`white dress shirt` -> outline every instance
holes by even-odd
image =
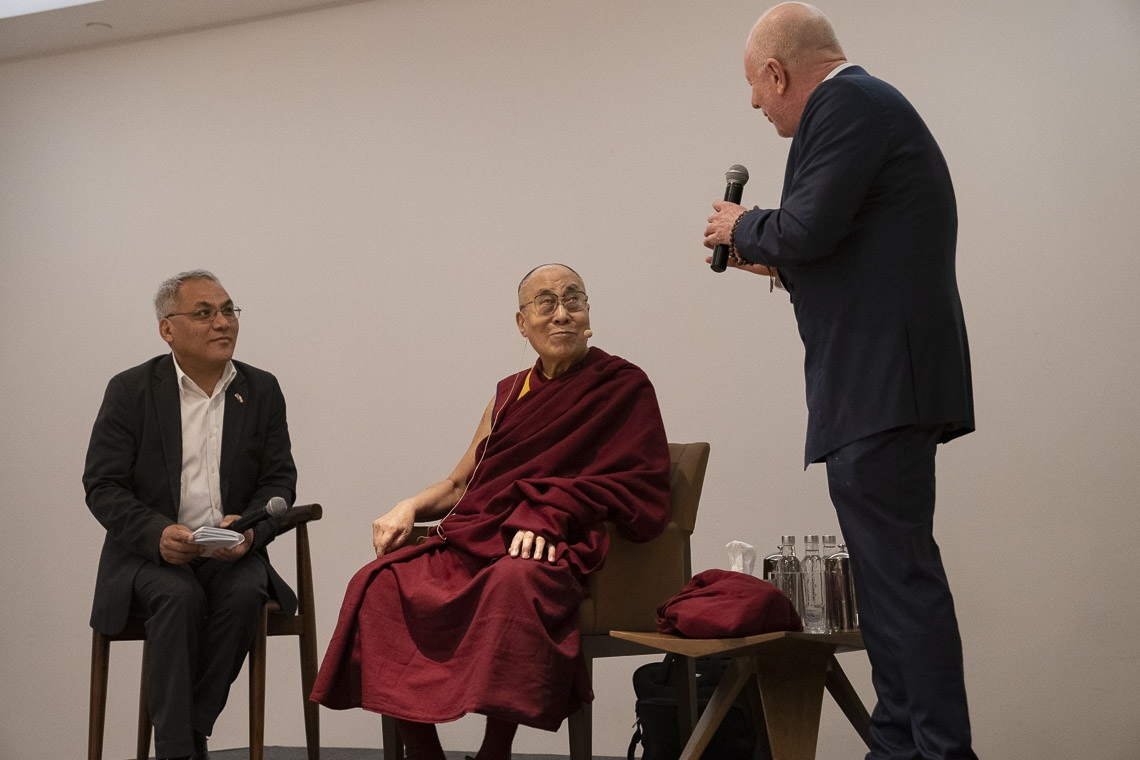
[[[832,69],[825,77],[823,81],[827,81],[833,78],[840,72],[847,68],[858,65],[850,62],[845,62]]]
[[[217,526],[224,514],[220,490],[220,459],[226,391],[237,372],[230,361],[209,397],[185,374],[175,358],[174,362],[179,386],[182,439],[182,468],[178,522],[192,530],[206,525]]]

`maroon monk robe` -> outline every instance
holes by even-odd
[[[510,376],[497,385],[492,431],[479,445],[467,492],[441,526],[443,536],[381,556],[361,569],[351,581],[311,698],[335,710],[357,707],[411,721],[439,724],[474,712],[553,731],[592,694],[580,649],[577,610],[586,593],[585,576],[601,567],[609,544],[603,521],[612,520],[624,536],[639,542],[658,536],[669,518],[669,453],[655,394],[647,376],[631,363],[592,347],[582,362],[557,379],[543,379],[540,360],[530,378],[530,392],[517,399],[528,372]],[[507,557],[510,542],[519,529],[531,530],[556,544],[555,563]]]

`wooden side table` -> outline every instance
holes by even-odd
[[[681,754],[680,760],[698,760],[740,691],[745,688],[755,715],[764,716],[760,732],[770,746],[773,760],[813,760],[816,748],[823,693],[827,689],[865,743],[870,744],[870,716],[835,658],[835,653],[864,649],[860,633],[808,634],[796,632],[778,632],[738,638],[694,639],[656,633],[611,631],[610,636],[691,658],[720,655],[732,657],[730,665],[696,724]]]

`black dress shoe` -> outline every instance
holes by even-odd
[[[196,731],[193,733],[194,751],[192,758],[187,760],[209,760],[209,755],[207,743],[208,737]]]

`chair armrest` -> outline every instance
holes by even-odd
[[[277,527],[277,536],[295,528],[299,525],[319,520],[323,517],[323,508],[318,502],[313,504],[295,505],[283,515],[276,519]]]

